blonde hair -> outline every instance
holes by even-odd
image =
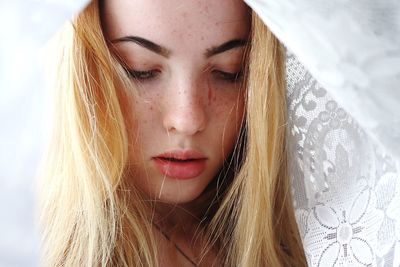
[[[40,194],[41,204],[41,221],[43,232],[43,265],[48,266],[158,266],[156,247],[146,205],[142,202],[138,192],[126,185],[124,177],[128,154],[128,144],[125,124],[118,99],[118,89],[126,83],[123,69],[108,49],[101,26],[98,1],[92,1],[88,6],[63,33],[63,47],[59,65],[56,106],[56,120],[52,143],[43,171]],[[292,208],[286,162],[285,137],[286,109],[285,105],[283,52],[279,43],[255,14],[253,14],[251,42],[248,63],[247,85],[246,138],[242,166],[230,185],[208,228],[212,242],[223,244],[221,253],[225,256],[224,266],[306,266],[305,259]]]
[[[290,184],[287,172],[286,129],[286,121],[285,70],[283,49],[279,42],[268,29],[257,15],[253,11],[252,18],[251,44],[248,62],[247,93],[247,113],[246,124],[247,132],[246,149],[243,163],[240,171],[233,181],[231,188],[214,218],[212,226],[213,232],[224,238],[224,243],[228,245],[225,266],[306,266],[305,258],[295,219],[290,192]],[[232,224],[226,224],[226,220],[232,220]]]

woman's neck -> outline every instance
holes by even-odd
[[[204,220],[204,216],[207,210],[198,200],[189,203],[181,204],[173,204],[158,202],[155,205],[153,217],[153,222],[168,235],[172,231],[178,230],[182,230],[186,232],[190,229],[197,228],[202,224],[200,223]]]
[[[202,262],[201,266],[208,266],[202,264],[214,262],[216,258],[212,249],[207,246],[206,226],[207,226],[213,213],[212,204],[214,193],[206,190],[200,197],[191,202],[183,204],[173,204],[158,202],[154,205],[153,220],[154,228],[156,232],[159,232],[158,237],[170,243],[172,250],[179,251],[178,254],[180,254],[196,263]],[[208,252],[204,254],[206,246]]]
[[[155,209],[153,222],[155,232],[157,232],[158,242],[164,243],[162,254],[169,254],[163,258],[170,259],[165,262],[170,262],[172,266],[200,266],[199,263],[203,257],[202,253],[205,246],[204,237],[204,231],[202,223],[202,216],[203,212],[192,203],[183,205],[174,205],[161,203],[157,203]],[[171,263],[171,255],[174,260]]]

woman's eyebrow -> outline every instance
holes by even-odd
[[[228,41],[218,46],[207,49],[205,55],[208,58],[234,48],[245,46],[248,44],[248,40],[244,39],[234,39],[229,41]]]
[[[168,58],[171,53],[171,51],[164,47],[144,38],[136,36],[127,36],[118,38],[111,41],[112,43],[127,42],[132,42],[143,47],[164,57]],[[218,46],[207,49],[205,53],[205,57],[208,58],[213,56],[235,48],[244,46],[248,44],[248,39],[233,39],[222,44]]]
[[[170,54],[170,51],[166,48],[153,42],[141,37],[135,36],[126,36],[124,37],[118,38],[111,41],[112,43],[127,42],[132,42],[145,48],[162,56],[168,58]]]

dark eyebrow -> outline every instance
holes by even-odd
[[[119,38],[118,38],[111,41],[112,43],[127,42],[132,42],[137,44],[151,51],[163,56],[164,57],[168,58],[170,54],[169,50],[161,46],[141,37],[135,36],[127,36]]]
[[[234,48],[244,46],[248,44],[248,40],[244,39],[235,39],[228,41],[219,46],[210,48],[206,50],[205,56],[208,58]]]

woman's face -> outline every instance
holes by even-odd
[[[107,39],[112,42],[114,51],[124,63],[134,84],[120,100],[126,120],[129,134],[129,163],[133,171],[131,179],[135,186],[149,196],[170,203],[187,203],[198,197],[217,174],[233,150],[240,129],[244,111],[244,93],[242,83],[243,57],[250,26],[249,12],[243,1],[237,0],[167,0],[104,0],[103,13],[103,25]]]

